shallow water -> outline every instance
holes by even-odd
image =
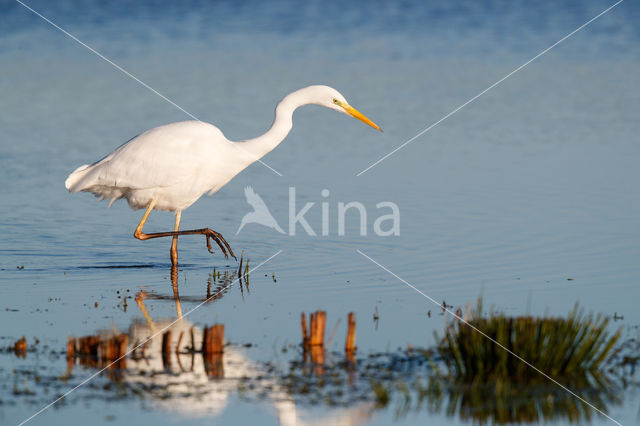
[[[274,359],[283,345],[300,343],[299,314],[326,309],[330,331],[339,317],[343,320],[330,349],[341,349],[347,312],[354,311],[358,319],[357,345],[361,354],[434,344],[433,332],[442,330],[444,318],[437,306],[358,253],[358,249],[437,301],[460,308],[482,296],[485,304],[510,314],[567,314],[577,301],[587,310],[625,317],[614,324],[632,328],[640,323],[636,300],[640,250],[637,145],[640,74],[638,6],[632,2],[623,3],[360,177],[356,174],[610,5],[600,1],[541,4],[477,2],[443,5],[379,3],[371,5],[313,2],[301,8],[284,2],[203,5],[186,3],[151,7],[128,2],[97,6],[70,1],[27,3],[202,120],[218,125],[229,139],[238,140],[260,134],[270,125],[274,104],[287,93],[305,85],[321,83],[337,87],[352,104],[383,127],[382,135],[354,120],[310,106],[296,112],[293,132],[264,161],[284,175],[280,177],[258,163],[248,168],[212,197],[205,197],[183,213],[183,229],[210,226],[225,235],[237,253],[243,250],[253,268],[282,249],[282,253],[251,273],[250,293],[234,286],[221,298],[194,310],[187,318],[195,324],[225,323],[227,340],[256,345],[247,355],[256,362]],[[141,290],[167,299],[147,301],[150,316],[157,320],[175,316],[167,240],[137,241],[130,236],[141,215],[119,201],[110,210],[87,194],[68,195],[63,184],[67,174],[79,165],[94,161],[142,130],[189,117],[15,3],[4,3],[0,38],[0,121],[3,131],[0,158],[3,239],[0,243],[0,335],[12,341],[23,335],[63,351],[67,337],[93,334],[100,329],[125,329],[142,314],[132,299],[124,310],[120,295]],[[32,424],[59,424],[73,417],[107,422],[112,418],[140,423],[203,422],[177,411],[126,400],[112,403],[80,387],[61,408],[46,410]],[[289,188],[295,186],[298,209],[306,202],[316,203],[305,217],[319,235],[324,201],[329,206],[329,236],[308,237],[299,225],[292,237],[252,223],[234,236],[243,215],[250,211],[242,190],[249,184],[260,194],[281,226],[287,231]],[[184,313],[204,298],[211,270],[235,269],[236,263],[206,252],[202,238],[181,238],[179,288]],[[254,405],[232,393],[215,419],[221,423],[278,423],[268,402]],[[397,420],[389,408],[364,416],[370,424],[390,422],[467,424],[460,416],[424,411]],[[383,200],[397,203],[401,213],[400,236],[380,237],[373,234],[373,222],[380,214],[375,205]],[[367,236],[360,236],[356,215],[348,217],[345,236],[338,235],[338,202],[360,201],[368,210]],[[0,406],[2,423],[19,423],[43,405],[41,400]],[[638,393],[627,392],[621,405],[610,407],[609,415],[624,424],[637,422]],[[173,225],[172,215],[154,212],[147,229],[164,231]],[[49,361],[0,357],[4,371]],[[305,408],[322,416],[340,415],[340,411],[312,404]],[[113,268],[140,264],[146,268]]]

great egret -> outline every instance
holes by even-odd
[[[287,135],[291,129],[293,112],[299,107],[308,104],[316,104],[350,115],[379,130],[378,126],[350,105],[338,91],[328,86],[314,85],[290,93],[276,106],[274,123],[265,134],[256,138],[238,142],[229,141],[218,128],[210,124],[198,121],[177,122],[148,130],[133,138],[96,163],[81,166],[71,173],[65,182],[66,188],[72,193],[83,191],[91,192],[101,199],[111,199],[109,206],[118,199],[125,198],[132,209],[147,208],[133,235],[140,240],[162,237],[173,237],[170,254],[172,265],[177,265],[177,239],[179,235],[205,234],[208,251],[212,252],[210,238],[217,243],[225,257],[229,255],[236,257],[223,236],[209,228],[179,231],[181,212],[190,206],[205,193],[214,194],[240,172],[275,148]],[[144,233],[143,227],[152,209],[176,212],[174,232]]]

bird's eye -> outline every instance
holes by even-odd
[[[334,104],[338,104],[340,102],[338,100],[334,98],[333,101]]]

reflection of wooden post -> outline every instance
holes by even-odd
[[[209,377],[220,378],[224,377],[223,358],[224,328],[224,324],[219,324],[209,327],[205,327],[203,332],[202,353],[204,361],[205,372]]]
[[[355,353],[357,348],[355,344],[356,336],[356,324],[355,315],[352,311],[348,315],[348,327],[346,340],[345,347],[345,351],[347,359],[351,362],[355,362]]]
[[[116,342],[112,338],[108,338],[100,342],[100,358],[103,363],[108,363],[116,360],[118,356],[116,356],[118,349],[116,346]]]
[[[129,337],[127,334],[121,334],[117,336],[118,344],[118,358],[121,358],[120,361],[121,368],[126,368],[126,359],[125,357],[127,352],[127,348]]]
[[[181,371],[181,372],[185,372],[180,359],[180,348],[184,332],[185,331],[181,331],[178,338],[175,349],[174,351],[176,356],[176,360]]]
[[[310,314],[310,319],[309,326],[307,329],[306,317],[304,313],[301,314],[301,325],[303,341],[303,348],[308,349],[313,346],[323,346],[324,342],[326,319],[326,311],[318,311]]]
[[[101,344],[101,361],[104,363],[115,363],[109,367],[112,368],[117,368],[121,369],[126,367],[125,354],[126,356],[126,348],[128,341],[128,334],[121,334],[105,339]]]
[[[315,345],[310,348],[310,354],[311,362],[316,365],[314,372],[319,375],[325,373],[322,367],[325,361],[324,347],[319,345]]]
[[[122,376],[122,372],[126,367],[126,362],[125,358],[128,339],[128,334],[121,334],[99,340],[101,338],[90,336],[98,341],[97,347],[98,349],[98,360],[101,365],[106,365],[110,379],[119,380]]]
[[[194,370],[195,356],[196,349],[195,344],[194,332],[194,328],[193,325],[190,329],[190,334],[191,346],[190,350],[191,354],[191,366],[189,371],[193,371]]]
[[[82,365],[94,367],[97,366],[98,356],[98,350],[100,343],[99,338],[95,336],[86,336],[78,339],[78,351],[81,358],[80,361]]]
[[[171,338],[172,334],[170,330],[163,333],[162,340],[162,360],[164,369],[166,370],[171,368]]]
[[[121,334],[102,339],[98,336],[86,336],[78,338],[68,337],[66,358],[67,360],[68,374],[71,374],[75,359],[79,359],[80,365],[92,367],[97,367],[100,365],[107,365],[110,370],[121,370],[126,368],[126,361],[125,357],[129,338],[128,334]]]

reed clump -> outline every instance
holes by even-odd
[[[576,305],[567,318],[539,317],[526,316],[516,317],[508,317],[500,313],[493,313],[487,316],[482,316],[482,301],[479,300],[476,308],[468,321],[476,330],[460,320],[456,319],[448,325],[443,338],[436,337],[439,351],[445,362],[451,375],[458,379],[469,382],[485,381],[493,379],[521,382],[544,379],[537,371],[504,349],[506,348],[538,369],[554,378],[579,379],[587,376],[600,375],[603,362],[611,356],[613,347],[620,337],[621,329],[612,334],[607,330],[609,319],[601,315],[586,314]],[[477,331],[480,331],[504,347],[501,347]]]

